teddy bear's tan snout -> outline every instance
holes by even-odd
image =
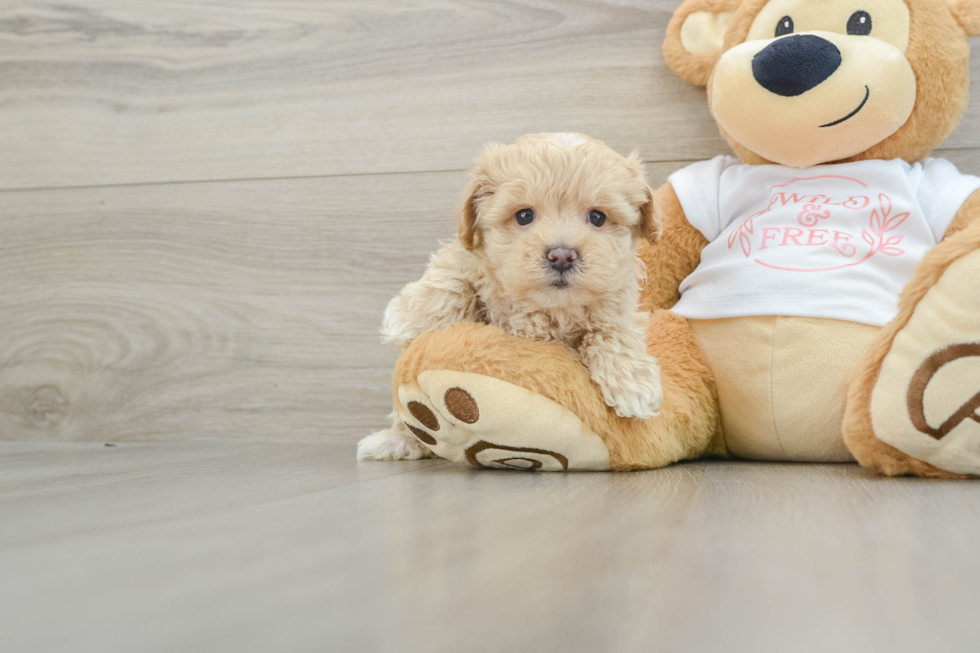
[[[720,59],[709,87],[711,109],[724,132],[752,151],[770,161],[799,168],[845,159],[876,145],[896,132],[909,118],[916,101],[916,78],[904,54],[894,46],[875,38],[850,36],[827,32],[808,32],[766,40],[750,41],[730,49]]]

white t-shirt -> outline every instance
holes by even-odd
[[[722,156],[681,169],[669,178],[688,219],[711,243],[703,250],[699,267],[680,285],[682,297],[672,310],[688,318],[707,319],[756,315],[823,317],[883,326],[897,314],[897,299],[925,254],[941,240],[960,207],[980,186],[980,178],[961,174],[949,161],[928,158],[912,166],[901,160],[879,160],[819,166],[803,170],[776,165],[743,165],[734,157]]]

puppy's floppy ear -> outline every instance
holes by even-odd
[[[949,7],[964,29],[968,36],[975,37],[980,36],[980,0],[947,0]]]
[[[714,68],[723,52],[725,35],[734,15],[743,0],[686,0],[673,16],[668,26],[663,49],[666,62],[671,69],[682,78],[693,84],[702,86],[706,85]]]
[[[467,250],[471,251],[480,246],[480,232],[477,222],[480,203],[493,193],[489,188],[489,178],[483,165],[479,165],[471,174],[471,177],[466,189],[463,200],[456,215],[456,220],[459,240]]]
[[[639,221],[633,228],[634,236],[639,239],[647,239],[652,245],[659,240],[661,232],[661,221],[659,216],[658,203],[656,195],[647,182],[644,163],[638,150],[634,150],[626,160],[632,175],[642,184],[643,194],[638,207],[639,215]]]
[[[475,176],[470,182],[461,205],[456,213],[456,220],[459,240],[466,249],[471,251],[476,247],[478,238],[477,225],[477,212],[476,205],[480,191],[480,186]]]
[[[647,197],[647,201],[640,206],[640,220],[636,228],[638,237],[645,239],[651,244],[655,244],[659,241],[662,230],[662,224],[656,196],[652,188],[647,185],[645,189]]]

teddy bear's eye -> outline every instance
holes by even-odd
[[[794,33],[795,27],[793,19],[789,16],[784,16],[777,25],[775,32],[775,36],[778,37],[785,35]]]
[[[858,11],[850,16],[847,25],[847,33],[850,35],[858,35],[862,36],[869,35],[872,30],[872,19],[869,13],[865,11]]]
[[[532,223],[535,217],[535,212],[531,209],[522,209],[516,213],[515,217],[518,224],[522,226],[526,226]]]
[[[601,227],[606,222],[607,216],[602,212],[598,210],[591,210],[589,214],[589,220],[592,225],[596,227]]]

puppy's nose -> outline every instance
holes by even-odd
[[[579,254],[576,249],[564,246],[558,246],[548,250],[547,255],[551,268],[560,273],[565,273],[576,265],[579,259]]]
[[[775,94],[786,97],[798,96],[816,87],[826,80],[841,66],[842,58],[839,49],[829,41],[814,34],[801,34],[778,39],[755,55],[752,64],[753,74],[757,82],[764,88]]]

